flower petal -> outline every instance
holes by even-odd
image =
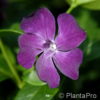
[[[68,52],[62,52],[58,51],[53,57],[53,59],[58,69],[65,75],[70,78],[74,80],[78,79],[79,71],[78,72],[79,68],[79,67],[82,62],[83,54],[81,50],[77,48],[77,49],[72,50]]]
[[[86,36],[85,32],[79,27],[76,21],[73,16],[69,15],[71,14],[64,14],[66,13],[59,15],[58,18],[58,25],[59,29],[58,32],[58,36],[57,36],[55,41],[56,41],[57,46],[59,50],[66,51],[74,48],[78,46],[85,40]]]
[[[36,68],[40,79],[47,82],[50,88],[56,88],[59,84],[60,78],[58,73],[53,63],[51,56],[47,56],[46,54],[42,54],[38,60],[37,59]]]
[[[18,42],[19,42],[20,50],[17,57],[19,64],[20,64],[24,67],[27,68],[31,68],[35,61],[35,57],[40,53],[42,52],[42,42],[43,42],[40,38],[33,34],[27,33],[28,34],[24,34],[20,36]]]
[[[34,34],[28,33],[24,33],[26,34],[21,35],[18,40],[20,48],[26,48],[35,49],[42,50],[43,49],[43,45],[45,41],[38,36]]]
[[[23,19],[21,23],[21,27],[24,31],[25,32],[37,34],[46,40],[48,39],[52,40],[54,38],[55,32],[55,20],[51,12],[46,8],[42,8],[40,9],[35,13],[28,17]]]
[[[42,52],[34,50],[27,48],[23,48],[22,50],[21,48],[17,56],[18,63],[24,67],[28,69],[32,67],[34,63],[36,58],[35,57]]]

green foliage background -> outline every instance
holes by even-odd
[[[0,0],[0,100],[60,100],[59,93],[63,93],[65,94],[69,92],[70,93],[96,93],[99,99],[100,93],[100,87],[99,83],[100,79],[100,31],[100,0]],[[83,63],[80,68],[80,76],[78,80],[74,81],[66,77],[61,74],[61,82],[59,87],[54,89],[50,89],[47,85],[47,84],[39,80],[39,79],[35,71],[34,67],[28,70],[24,69],[23,67],[19,65],[16,59],[16,56],[18,52],[18,42],[17,40],[19,35],[23,34],[22,30],[20,30],[20,23],[23,17],[26,16],[40,7],[45,7],[49,8],[55,17],[56,19],[59,14],[67,11],[71,13],[76,19],[81,27],[87,32],[87,38],[85,42],[80,46],[84,53],[84,58]]]

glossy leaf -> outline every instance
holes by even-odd
[[[0,32],[0,37],[6,45],[9,45],[10,47],[14,47],[18,45],[17,40],[19,35],[23,33],[16,30],[8,29],[1,29]]]
[[[86,4],[94,1],[96,0],[76,0],[76,3],[79,5]]]
[[[94,1],[96,0],[66,0],[70,5],[73,4],[78,5],[76,6],[89,3]]]
[[[9,69],[7,64],[1,54],[0,56],[0,81],[2,81],[8,78],[11,78],[11,76],[12,78],[11,73]]]
[[[76,18],[80,26],[86,31],[87,35],[88,38],[94,42],[95,41],[100,40],[100,29],[99,24],[100,18],[99,20],[98,12],[91,12],[93,11],[90,12],[87,10],[84,9],[79,12],[80,14],[78,17],[76,14]],[[97,19],[95,19],[96,16]]]
[[[23,80],[28,83],[35,86],[41,86],[46,84],[46,83],[40,80],[37,75],[36,71],[32,68],[33,69],[30,69],[24,72]]]
[[[5,80],[9,77],[6,76],[1,74],[1,73],[0,71],[1,76],[0,74],[0,82]]]
[[[9,56],[9,58],[13,65],[14,64],[15,66],[16,62],[16,59],[14,55],[10,49],[10,47],[9,49],[6,45],[5,47],[6,51]]]
[[[92,44],[90,51],[90,52],[87,57],[88,62],[89,60],[93,60],[99,58],[100,56],[100,41],[97,41],[99,42],[94,42],[96,43]]]
[[[100,10],[100,0],[94,0],[94,1],[83,5],[83,7],[94,10]]]
[[[44,85],[46,86],[36,86],[38,87],[34,86],[28,84],[26,85],[25,86],[21,91],[20,90],[15,99],[16,100],[52,100],[52,99],[54,96],[58,91],[58,89],[57,88],[53,89],[48,88],[48,86]]]
[[[23,32],[20,27],[20,24],[19,23],[15,23],[11,25],[10,28],[11,30],[15,30],[19,33],[22,34]]]
[[[92,60],[93,60],[100,57],[100,45],[99,47],[100,43],[100,31],[99,22],[100,20],[97,12],[95,12],[91,11],[91,12],[87,10],[83,10],[85,9],[81,10],[81,12],[79,12],[80,14],[78,17],[76,14],[76,18],[81,27],[85,30],[87,35],[87,40],[86,38],[87,42],[86,43],[85,41],[83,46],[85,47],[83,47],[85,52],[84,54],[85,54],[87,61]],[[96,16],[97,19],[95,19]]]

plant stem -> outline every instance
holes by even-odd
[[[6,60],[7,64],[8,64],[9,68],[11,71],[15,80],[16,81],[19,88],[22,88],[22,84],[23,85],[21,80],[20,79],[18,74],[13,66],[13,65],[9,59],[9,57],[5,49],[1,39],[0,40],[0,47],[5,60]]]
[[[10,74],[1,69],[0,68],[0,73],[1,73],[6,76],[12,77]]]
[[[66,12],[67,13],[71,13],[71,12],[76,6],[72,4]]]
[[[18,34],[22,34],[24,32],[16,31],[18,30],[8,29],[0,29],[0,32],[13,32]]]

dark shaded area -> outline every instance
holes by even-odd
[[[7,0],[0,0],[0,26],[1,28],[6,16],[5,11],[5,9],[7,5]]]
[[[7,27],[13,23],[16,22],[20,22],[23,17],[28,15],[34,12],[35,10],[36,12],[36,9],[43,7],[48,7],[51,11],[51,13],[52,11],[57,18],[58,14],[62,13],[66,11],[67,8],[68,10],[68,6],[69,7],[65,1],[66,0],[59,0],[59,2],[56,0],[27,0],[29,1],[25,0],[20,0],[22,1],[8,3],[7,7],[6,8],[6,12],[7,18],[5,23],[3,23],[7,25]]]
[[[2,82],[0,82],[0,100],[14,100],[14,96],[15,96],[18,90],[18,89],[15,84],[14,84],[12,80],[8,79]]]
[[[99,28],[100,26],[100,16],[99,18],[100,14],[100,11],[92,11],[91,14],[92,18],[97,22],[98,26]]]

